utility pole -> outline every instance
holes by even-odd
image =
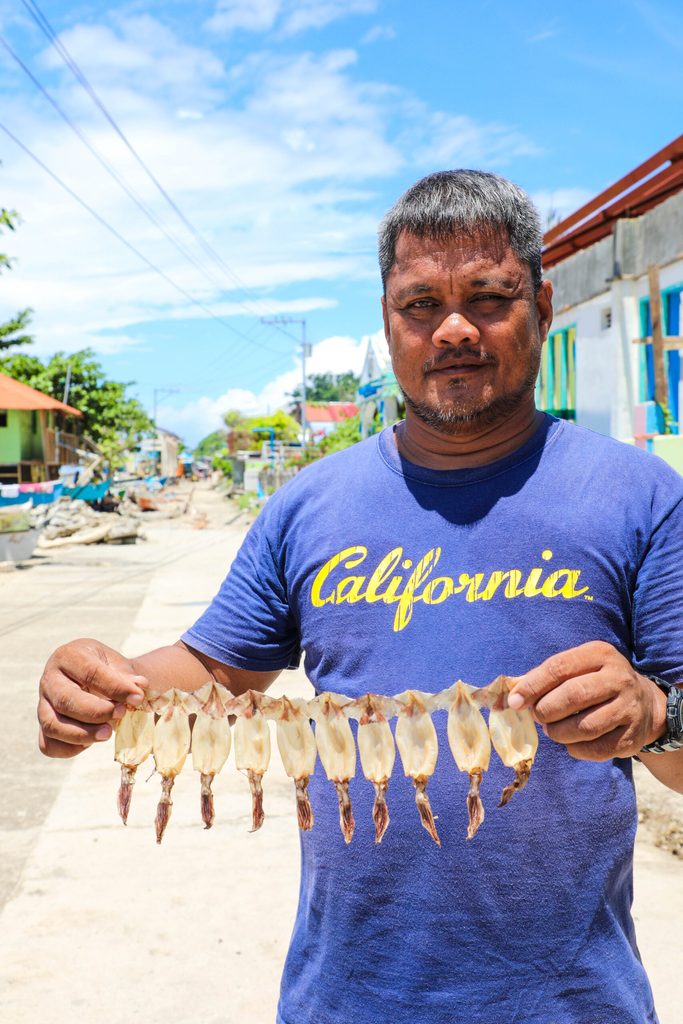
[[[301,328],[302,383],[301,422],[303,447],[306,447],[307,420],[306,415],[307,388],[306,385],[306,358],[312,354],[312,346],[307,342],[306,329],[306,319],[280,316],[269,318],[261,318],[261,323],[272,325],[300,324]]]

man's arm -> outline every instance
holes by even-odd
[[[41,679],[38,712],[40,749],[46,756],[64,758],[73,757],[96,742],[108,740],[112,732],[111,723],[124,715],[126,704],[136,706],[142,702],[146,691],[163,692],[173,687],[188,691],[199,689],[210,677],[226,686],[236,696],[250,689],[263,691],[274,681],[280,671],[264,673],[232,668],[191,648],[182,641],[130,659],[93,639],[78,639],[58,648],[48,660]]]
[[[659,754],[640,754],[641,747],[662,737],[666,723],[666,697],[652,680],[636,672],[627,660],[610,644],[596,641],[556,654],[517,680],[509,698],[510,706],[517,709],[529,707],[549,738],[566,746],[568,753],[577,759],[597,761],[637,755],[656,778],[670,789],[683,793],[683,749]]]

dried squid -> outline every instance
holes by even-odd
[[[429,778],[434,774],[438,753],[438,741],[436,731],[428,709],[431,694],[410,690],[396,697],[399,704],[399,709],[395,735],[405,774],[414,780],[416,803],[422,824],[437,845],[441,846],[426,788]]]
[[[191,737],[188,713],[189,694],[173,688],[150,702],[159,716],[154,728],[153,751],[156,768],[162,777],[162,793],[157,809],[155,821],[157,844],[161,842],[171,814],[172,804],[171,793],[176,776],[181,772],[190,748]]]
[[[215,814],[212,787],[213,779],[222,769],[229,755],[231,746],[231,734],[229,721],[225,709],[227,703],[233,699],[229,691],[221,685],[213,681],[207,683],[190,696],[196,712],[196,717],[192,732],[191,750],[194,769],[200,773],[200,804],[202,819],[207,829],[213,825]]]
[[[480,788],[483,772],[489,768],[491,749],[491,741],[488,728],[478,705],[472,698],[471,693],[475,689],[459,681],[455,686],[453,701],[449,709],[447,730],[450,747],[457,766],[460,771],[468,773],[470,784],[467,798],[468,824],[467,839],[473,838],[484,819],[484,807],[480,797]]]
[[[373,819],[375,827],[375,840],[378,845],[381,841],[390,822],[386,798],[388,783],[394,766],[396,751],[393,735],[387,719],[395,714],[396,710],[395,702],[389,698],[368,693],[345,708],[347,714],[358,719],[357,741],[361,764],[366,779],[374,784],[375,798],[373,806]]]
[[[252,796],[252,832],[259,830],[264,821],[262,779],[270,761],[270,731],[266,717],[263,712],[264,696],[261,692],[251,690],[232,700],[227,707],[228,713],[238,715],[234,728],[235,754],[236,767],[247,774]]]
[[[335,786],[338,798],[340,827],[346,843],[351,843],[355,826],[348,788],[349,781],[356,773],[356,747],[350,725],[342,708],[349,702],[348,698],[332,693],[322,693],[314,704],[314,717],[316,724],[316,742],[321,761],[328,778]]]
[[[275,706],[269,713],[269,717],[274,717],[276,722],[276,736],[278,747],[286,774],[294,780],[297,804],[297,817],[299,828],[303,831],[309,831],[314,823],[314,817],[308,794],[308,780],[314,770],[317,754],[316,740],[308,717],[308,704],[304,700],[283,696],[280,700],[272,702]]]
[[[118,810],[124,825],[127,824],[136,772],[138,768],[152,752],[154,733],[154,714],[149,704],[145,701],[140,708],[127,707],[123,717],[115,723],[115,760],[121,764],[121,780],[118,795]]]
[[[507,705],[507,697],[513,682],[501,674],[488,687],[488,699],[490,704],[489,725],[491,740],[496,751],[505,765],[514,769],[515,780],[505,787],[501,795],[499,806],[504,806],[515,792],[521,791],[527,784],[538,745],[538,734],[532,714],[528,709],[514,710]]]

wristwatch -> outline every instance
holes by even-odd
[[[683,689],[656,676],[647,676],[667,695],[666,714],[666,729],[662,736],[641,748],[641,752],[650,753],[661,753],[673,751],[683,747]]]

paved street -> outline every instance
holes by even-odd
[[[249,834],[250,800],[247,782],[233,770],[222,772],[215,785],[218,823],[210,832],[200,828],[198,779],[188,764],[175,786],[173,816],[162,845],[156,846],[152,824],[159,786],[146,765],[135,788],[129,826],[124,830],[114,808],[118,774],[110,742],[71,762],[46,761],[35,751],[35,689],[41,666],[50,650],[73,635],[94,635],[130,654],[176,639],[211,598],[244,533],[243,517],[228,525],[235,513],[224,499],[206,489],[195,500],[209,514],[211,526],[202,532],[178,521],[153,523],[145,545],[62,549],[26,570],[0,575],[0,713],[5,724],[2,769],[0,894],[4,907],[0,924],[0,1021],[15,1024],[92,1024],[127,1024],[136,1016],[151,1024],[273,1024],[279,977],[295,910],[298,886],[298,842],[292,786],[275,754],[265,783],[267,823],[257,835]],[[669,979],[679,943],[678,924],[683,914],[683,881],[679,859],[643,840],[638,846],[636,909],[640,946],[654,983],[662,1024],[676,1024],[681,1016]],[[302,673],[287,673],[282,689],[301,696],[310,692]]]

